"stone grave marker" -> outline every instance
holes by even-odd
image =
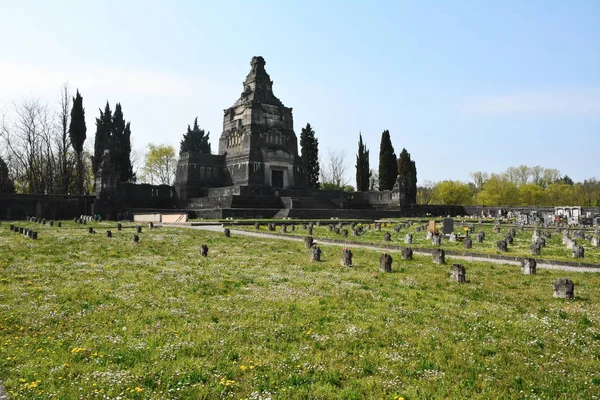
[[[142,226],[138,225],[136,227],[136,232],[138,233],[142,233]]]
[[[380,272],[389,273],[393,272],[392,271],[392,262],[393,260],[390,254],[385,253],[380,256],[379,262],[380,262],[379,268]]]
[[[348,229],[342,229],[342,231],[341,232],[343,237],[346,238],[347,238],[349,233]]]
[[[308,235],[312,235],[313,233],[313,228],[314,227],[310,226],[308,228]]]
[[[341,253],[341,265],[344,266],[351,267],[352,265],[352,253],[348,248],[344,248]]]
[[[599,247],[600,245],[600,239],[597,237],[593,237],[591,240],[591,245],[594,247]]]
[[[536,274],[536,268],[537,264],[535,259],[531,258],[523,258],[525,259],[521,259],[521,265],[522,273],[526,275],[532,275]]]
[[[304,238],[305,249],[306,248],[310,249],[312,247],[313,243],[313,238],[310,236],[308,236]]]
[[[445,264],[445,253],[443,249],[434,249],[432,255],[434,264]]]
[[[391,241],[391,236],[389,232],[385,232],[387,233],[384,233],[383,240],[386,241]]]
[[[117,225],[117,231],[121,231],[122,229],[122,225],[123,224],[119,223]]]
[[[433,233],[429,231],[427,231],[426,238],[426,240],[431,240],[433,236]]]
[[[400,226],[396,225],[395,225],[393,229],[395,233],[399,233],[400,229]]]
[[[315,244],[313,244],[310,248],[310,261],[313,262],[317,262],[321,260],[321,249]]]
[[[472,247],[472,239],[470,237],[466,237],[465,239],[464,237],[462,244],[463,242],[463,248],[467,249],[471,249]]]
[[[406,244],[412,244],[413,241],[413,237],[411,233],[407,233],[404,238],[405,245]]]
[[[231,236],[231,231],[227,228],[225,228],[224,231],[224,236],[228,238]]]
[[[463,265],[459,264],[454,264],[451,266],[450,273],[450,279],[458,283],[465,283],[466,281],[466,273],[465,268]]]
[[[153,222],[149,222],[148,224],[148,228],[151,229],[155,228],[154,227],[154,223]]]
[[[530,246],[530,252],[532,255],[539,256],[541,253],[541,246],[536,242],[537,243],[532,243]]]
[[[584,247],[580,245],[574,245],[572,248],[572,257],[575,258],[584,258]]]
[[[513,236],[509,234],[507,234],[506,236],[505,234],[505,239],[504,239],[508,245],[513,245]]]
[[[497,247],[499,251],[503,252],[507,252],[508,250],[508,248],[506,240],[500,240],[498,241],[497,242]]]
[[[134,243],[139,243],[140,238],[139,235],[135,234],[134,233],[133,239]]]
[[[455,242],[457,241],[457,237],[456,234],[452,233],[450,233],[449,237],[449,241],[451,242]]]
[[[564,278],[560,278],[555,280],[553,284],[554,290],[553,297],[558,298],[574,299],[574,283],[570,279]]]
[[[38,232],[36,231],[32,231],[31,236],[31,237],[33,240],[37,240],[38,238]]]
[[[258,230],[260,229],[260,223],[256,222],[254,225],[254,227],[257,231]]]
[[[287,233],[287,225],[282,225],[282,231],[283,233]]]
[[[95,232],[93,228],[94,227],[89,227],[88,229],[88,233],[90,234],[94,234]]]
[[[206,257],[208,256],[208,246],[206,244],[202,244],[201,247],[201,256]]]
[[[437,235],[434,234],[433,238],[432,236],[432,245],[435,245],[440,246],[441,244],[441,235]]]
[[[112,236],[112,232],[111,230],[107,230],[106,233],[106,237],[111,238]]]
[[[402,259],[407,260],[412,260],[413,258],[413,252],[412,248],[408,247],[404,247],[403,249],[402,247],[401,253]]]
[[[483,243],[485,239],[485,232],[483,231],[479,231],[477,234],[477,242],[479,243]]]
[[[335,227],[334,230],[334,234],[338,235],[342,232],[340,232],[340,228],[339,227]]]

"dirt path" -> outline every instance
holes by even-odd
[[[239,235],[277,240],[299,241],[303,241],[302,237],[273,235],[266,233],[237,230],[229,228],[233,235]],[[520,265],[520,261],[491,259],[484,256],[478,256],[475,254],[472,256],[446,256],[446,258],[469,261],[477,261],[493,263],[497,264]],[[550,269],[574,272],[600,272],[600,268],[575,267],[564,265],[557,265],[538,263],[537,267],[543,269]],[[386,249],[376,246],[359,244],[337,243],[328,241],[326,238],[314,239],[320,243],[335,246],[353,248],[360,248],[378,251],[384,250],[390,252],[399,250]],[[218,232],[223,232],[224,228],[220,225],[198,225],[196,226],[182,226],[187,228]],[[421,252],[413,248],[413,254],[430,256],[430,254],[425,252]],[[164,225],[167,226],[174,226],[172,225]]]

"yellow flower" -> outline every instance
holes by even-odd
[[[27,381],[23,378],[21,378],[20,377],[19,382],[23,383]]]
[[[140,387],[136,387],[134,390],[137,392],[141,392],[144,390]]]
[[[244,371],[248,368],[244,365],[241,365],[240,368],[243,372]]]
[[[252,365],[248,368],[253,369],[254,369],[254,365]]]

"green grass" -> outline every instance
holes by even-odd
[[[461,241],[451,242],[444,238],[440,248],[486,254],[497,254],[509,256],[531,257],[530,249],[532,230],[528,229],[522,232],[517,229],[513,244],[508,246],[508,252],[501,252],[497,250],[497,241],[502,240],[511,228],[502,224],[499,233],[494,233],[492,224],[475,225],[476,232],[471,235],[473,243],[470,250],[464,249]],[[404,238],[407,233],[413,233],[413,244],[409,247],[418,248],[435,248],[426,237],[427,233],[425,230],[417,232],[416,227],[423,224],[415,224],[408,228],[403,228],[396,234],[393,229],[394,223],[389,223],[378,231],[374,229],[366,230],[359,236],[352,236],[349,224],[345,225],[342,229],[348,229],[349,233],[348,238],[344,239],[342,235],[329,231],[328,224],[337,225],[338,222],[321,222],[321,226],[314,226],[312,236],[317,239],[321,238],[345,240],[356,242],[405,245]],[[557,232],[553,229],[544,229],[552,234],[551,239],[546,239],[546,247],[541,249],[541,255],[535,258],[565,261],[578,261],[588,263],[600,263],[600,248],[591,246],[590,241],[576,239],[577,243],[583,245],[585,249],[585,257],[581,259],[573,259],[571,252],[562,242],[562,234]],[[287,231],[289,235],[307,236],[307,232],[302,223],[296,223],[296,228],[294,232]],[[483,243],[476,243],[476,236],[478,231],[484,231],[486,235]],[[233,228],[251,231],[257,231],[252,224],[243,226],[233,226]],[[464,227],[455,224],[455,232],[465,236]],[[383,238],[386,231],[391,234],[391,242],[385,242]],[[269,233],[265,221],[258,231]],[[282,226],[277,226],[277,232],[282,233]],[[369,224],[359,224],[366,228]],[[587,235],[593,232],[588,230]],[[442,225],[438,224],[440,231]]]
[[[144,229],[139,245],[132,242],[133,228],[127,228],[108,239],[103,233],[112,223],[92,224],[99,233],[90,236],[85,228],[67,221],[61,229],[27,223],[41,232],[37,242],[9,231],[5,223],[0,228],[0,376],[12,399],[73,399],[77,398],[178,399],[226,398],[343,399],[501,398],[592,398],[600,395],[600,275],[541,270],[534,276],[522,276],[518,267],[465,261],[468,283],[461,286],[448,280],[449,266],[434,265],[429,257],[416,257],[414,261],[403,263],[395,252],[393,274],[378,273],[379,253],[356,249],[353,269],[339,266],[339,247],[323,246],[323,263],[310,263],[302,243],[235,236],[227,240],[220,234],[187,229]],[[576,283],[576,300],[569,301],[552,298],[552,281],[566,275]],[[200,258],[198,248],[205,242],[209,247],[209,258]]]

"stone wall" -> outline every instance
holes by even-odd
[[[43,195],[21,194],[0,194],[0,218],[7,220],[16,220],[23,219],[28,216],[34,216],[53,220],[64,219],[70,219],[83,215],[90,215],[94,214],[94,205],[95,197],[82,195]]]

